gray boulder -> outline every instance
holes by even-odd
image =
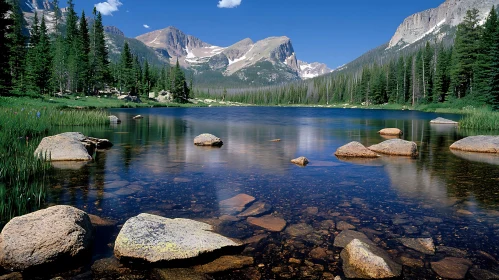
[[[47,157],[47,160],[56,161],[88,161],[92,160],[92,158],[87,150],[85,146],[82,142],[85,138],[84,134],[78,133],[63,133],[60,134],[43,138],[41,142],[37,148],[34,153],[36,157],[41,158]]]
[[[391,259],[385,251],[375,246],[367,244],[357,239],[354,239],[344,248],[340,254],[343,261],[343,270],[347,278],[378,279],[397,277],[401,275],[402,266],[392,261]]]
[[[111,147],[114,145],[108,140],[91,137],[87,137],[79,132],[69,132],[43,138],[39,145],[35,151],[35,156],[39,158],[45,158],[53,162],[62,161],[88,161],[92,160],[92,154],[98,149],[106,149]]]
[[[450,146],[450,149],[470,152],[487,153],[499,153],[499,136],[471,136],[460,140],[454,143]]]
[[[61,264],[66,264],[71,263],[73,259],[84,255],[90,248],[93,228],[88,215],[84,212],[73,207],[60,205],[52,207],[15,218],[8,222],[0,234],[0,265],[5,268],[13,270],[23,270],[41,267],[47,265],[55,266]]]
[[[337,149],[338,150],[334,153],[338,157],[349,157],[370,158],[375,158],[379,156],[379,155],[372,151],[368,149],[363,145],[359,142],[353,141]]]
[[[121,123],[121,121],[118,117],[114,115],[112,115],[108,116],[109,119],[111,124],[117,124]]]
[[[416,143],[414,142],[404,140],[400,139],[391,139],[375,145],[370,146],[369,149],[375,152],[389,155],[402,156],[410,156],[412,157],[417,156],[418,152]]]
[[[439,117],[435,119],[430,121],[431,124],[444,124],[457,125],[458,123],[458,122],[443,118]]]
[[[195,137],[194,141],[194,145],[201,146],[221,146],[223,145],[223,141],[219,138],[211,134],[205,133]]]
[[[126,221],[119,234],[115,242],[114,253],[117,258],[135,259],[152,263],[164,261],[179,260],[188,259],[223,248],[228,247],[240,246],[241,244],[216,233],[212,232],[212,226],[208,224],[188,219],[171,219],[149,214],[141,214]]]

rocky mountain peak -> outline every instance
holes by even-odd
[[[106,26],[105,25],[104,30],[106,33],[111,34],[117,35],[122,37],[126,36],[125,35],[121,30],[114,26]]]
[[[390,41],[388,48],[399,46],[403,47],[404,45],[411,44],[421,39],[430,34],[437,34],[443,25],[456,26],[462,22],[468,10],[475,8],[479,10],[480,18],[481,20],[485,19],[488,15],[492,6],[499,5],[499,0],[447,0],[436,8],[426,10],[407,17],[399,27]]]
[[[197,48],[210,47],[211,45],[206,43],[195,37],[184,33],[175,27],[171,26],[160,30],[157,30],[135,37],[139,40],[146,44],[146,45],[155,49],[159,49],[166,50],[171,57],[180,57],[187,56],[190,50]]]

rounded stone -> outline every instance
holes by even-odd
[[[417,144],[414,142],[398,139],[391,139],[375,145],[370,146],[369,149],[375,152],[385,154],[399,156],[409,156],[414,157],[418,155]]]
[[[403,134],[403,133],[400,129],[396,128],[387,128],[380,130],[378,133],[381,135],[395,136],[399,136]]]
[[[368,149],[363,145],[359,142],[353,141],[337,149],[338,150],[334,153],[338,157],[349,157],[370,158],[375,158],[379,156],[379,155],[372,151]]]
[[[136,259],[152,263],[164,261],[179,260],[188,259],[223,248],[240,246],[241,244],[219,234],[212,232],[212,226],[208,224],[188,219],[171,219],[149,214],[141,214],[126,221],[117,238],[115,243],[114,252],[117,258],[125,258]]]
[[[201,146],[221,146],[223,145],[223,141],[219,138],[211,134],[205,133],[195,137],[194,141],[194,145]]]
[[[89,216],[85,212],[70,206],[60,205],[41,210],[22,216],[14,218],[5,226],[0,235],[0,265],[11,270],[23,270],[45,266],[69,263],[75,258],[83,255],[90,247],[93,229]]]

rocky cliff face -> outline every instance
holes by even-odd
[[[438,33],[440,29],[443,25],[456,26],[463,21],[467,11],[474,8],[478,9],[480,13],[480,20],[484,20],[488,15],[493,5],[499,5],[499,0],[447,0],[437,8],[427,10],[410,16],[399,26],[395,34],[390,41],[388,48],[391,48],[397,46],[402,46],[413,43],[432,33]]]
[[[21,8],[23,12],[33,12],[36,10],[44,10],[51,11],[53,10],[53,6],[50,0],[25,0],[25,1],[21,1]]]

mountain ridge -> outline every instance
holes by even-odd
[[[159,53],[167,52],[174,62],[178,60],[180,65],[186,68],[191,68],[196,74],[212,71],[220,72],[224,77],[237,76],[244,82],[248,84],[263,84],[259,81],[253,81],[244,74],[248,68],[262,67],[262,62],[270,62],[265,64],[266,68],[272,68],[277,72],[264,83],[283,82],[314,77],[328,72],[326,64],[316,63],[302,63],[307,65],[305,73],[301,69],[290,38],[283,36],[270,37],[254,42],[251,38],[246,38],[227,47],[216,46],[202,41],[196,37],[184,33],[174,26],[170,26],[165,28],[156,30],[135,37]],[[276,77],[286,72],[282,80]],[[315,67],[321,68],[315,71]]]

